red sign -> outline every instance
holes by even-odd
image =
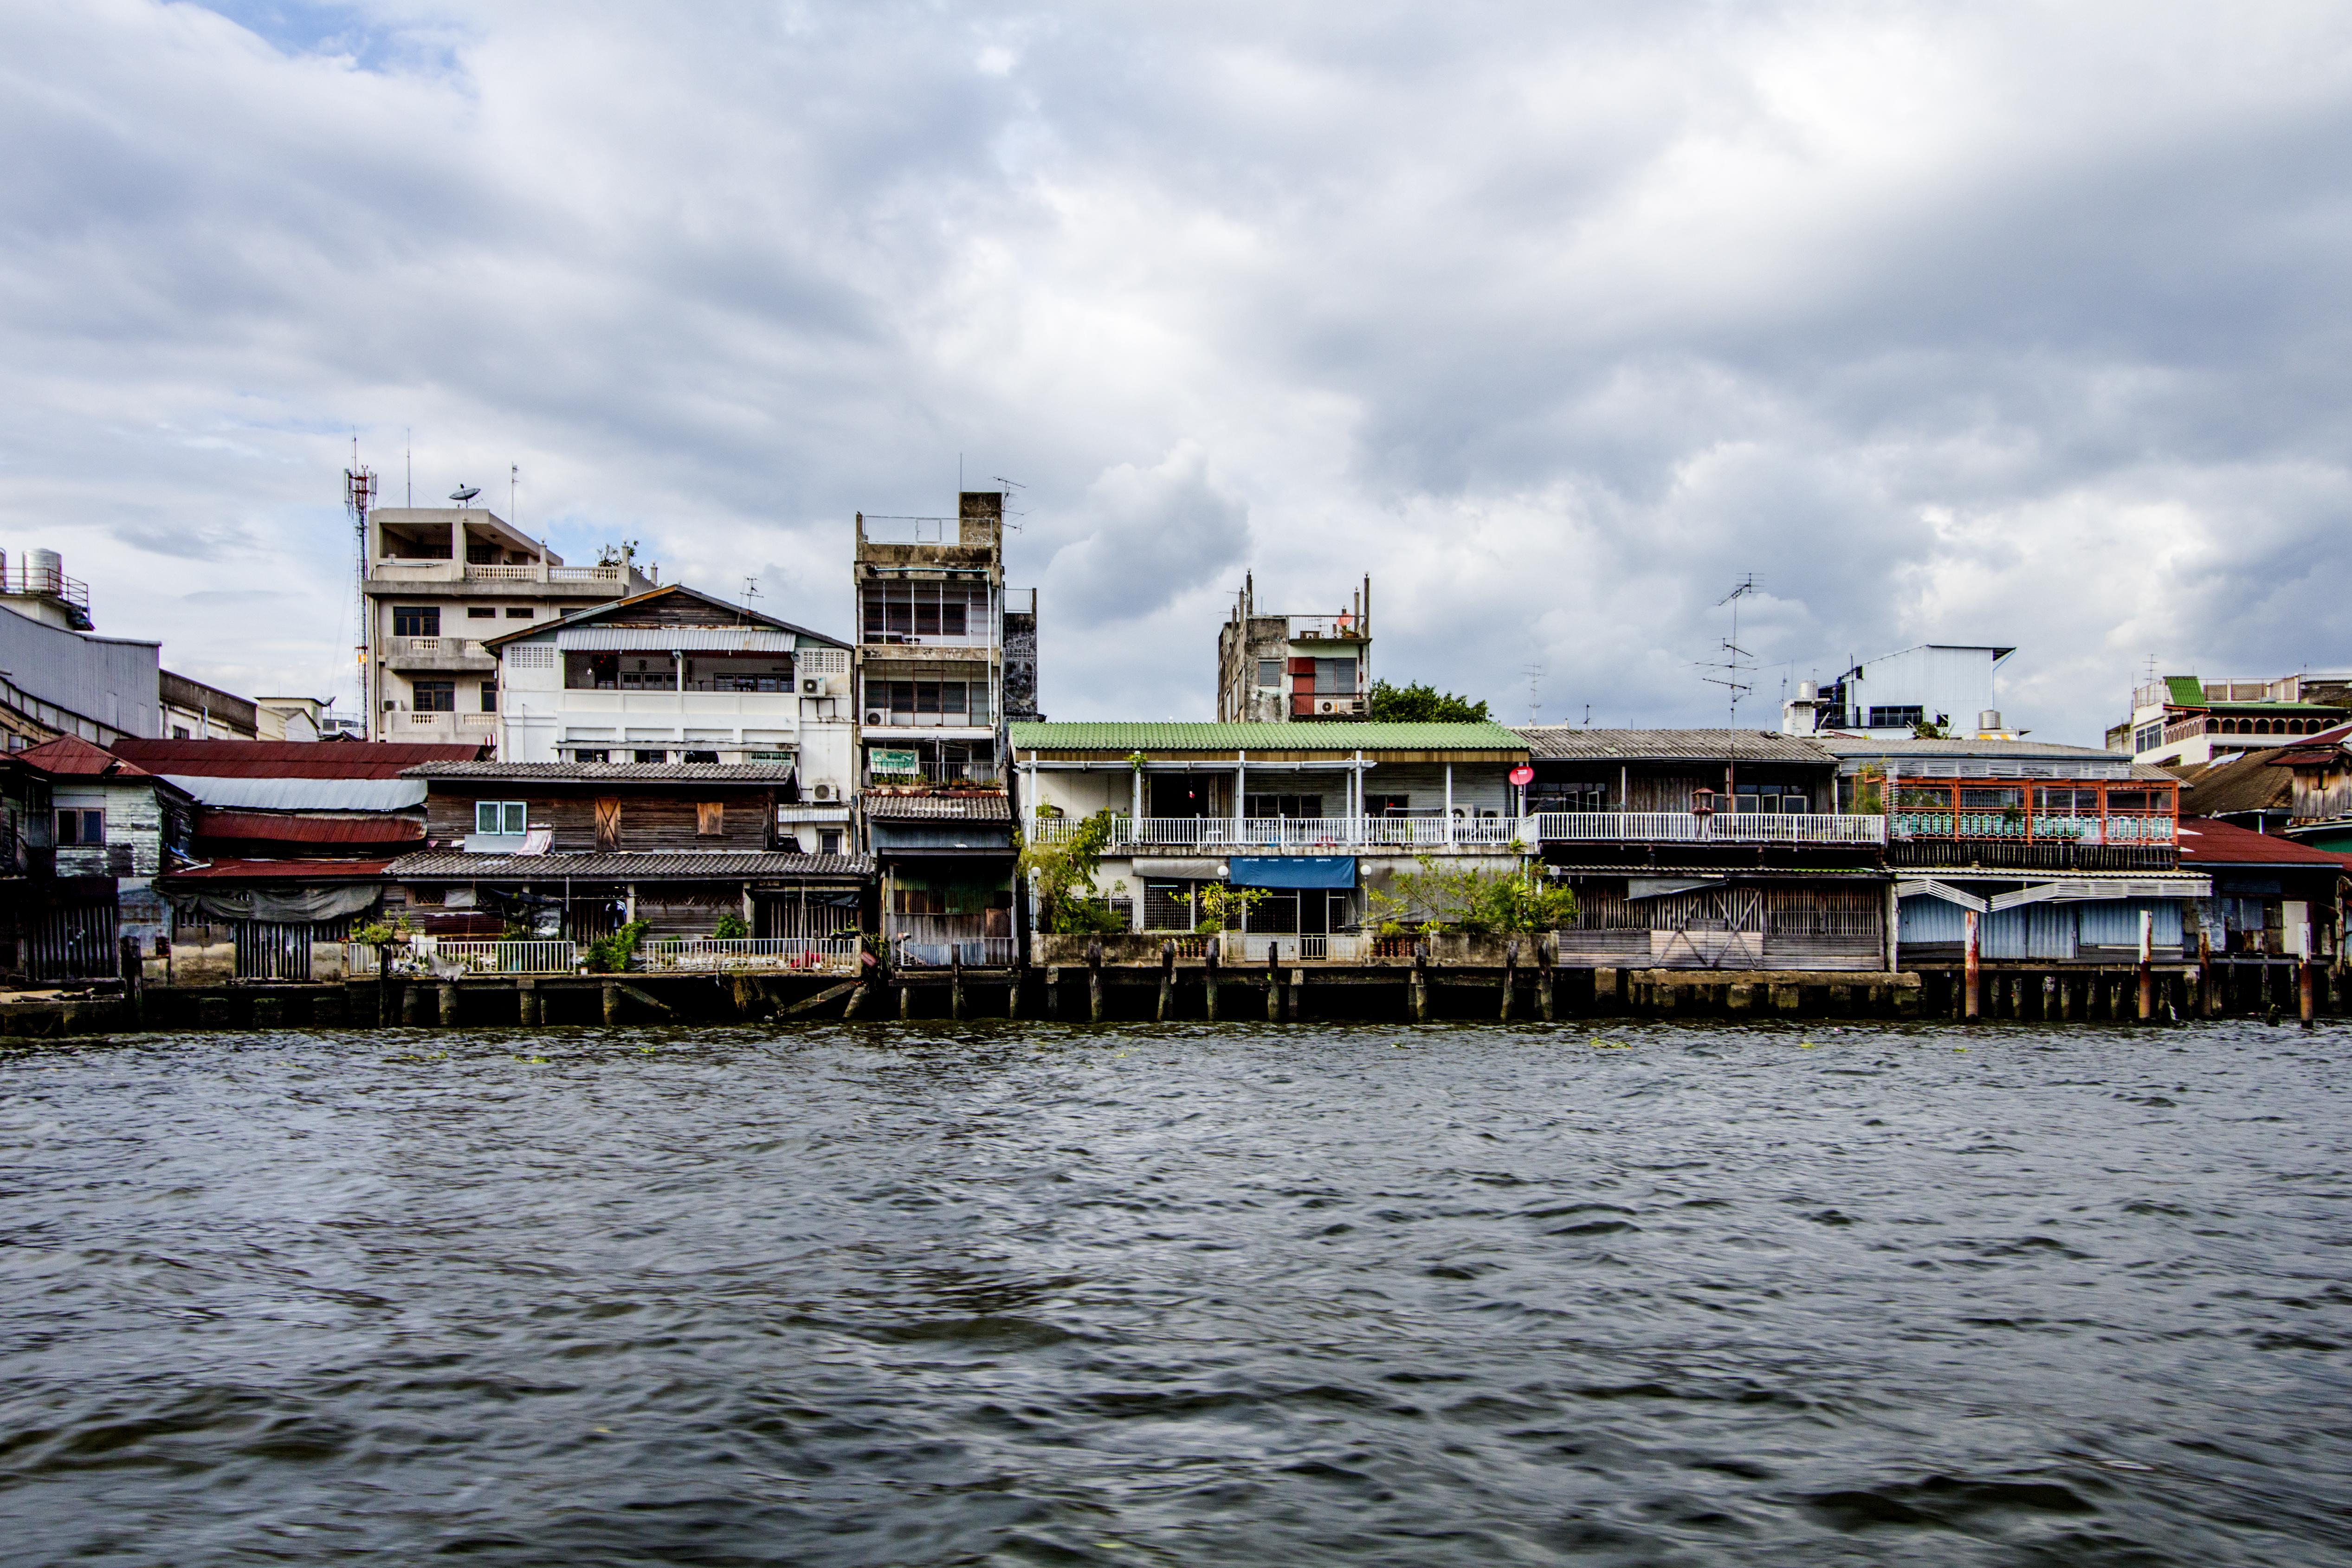
[[[1531,766],[1522,765],[1514,768],[1508,776],[1509,782],[1515,786],[1525,786],[1532,781],[1535,776]]]

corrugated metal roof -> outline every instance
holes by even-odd
[[[2202,818],[2183,818],[2179,824],[2179,854],[2183,864],[2213,865],[2282,865],[2331,867],[2339,872],[2352,870],[2352,857],[2324,852],[2279,836],[2263,834],[2232,824]]]
[[[2163,678],[2167,688],[2168,701],[2174,705],[2190,706],[2202,706],[2206,699],[2201,681],[2194,676],[2168,676]]]
[[[413,779],[635,781],[688,781],[782,784],[793,777],[794,768],[784,764],[726,764],[580,763],[472,761],[431,763],[407,769],[403,777]]]
[[[2181,796],[2182,814],[2208,817],[2234,812],[2291,810],[2294,780],[2292,767],[2284,766],[2274,751],[2255,751],[2208,767],[2189,778]]]
[[[218,840],[262,841],[290,843],[400,845],[425,840],[424,823],[410,819],[378,816],[323,818],[278,814],[198,810],[195,831],[199,837]]]
[[[113,743],[113,752],[154,772],[177,777],[297,779],[395,779],[404,768],[426,762],[480,758],[488,747],[482,745],[416,743],[292,742],[126,738]]]
[[[222,810],[383,811],[408,809],[424,804],[427,788],[424,781],[397,778],[323,779],[310,778],[170,776],[169,780],[205,806]]]
[[[392,863],[392,875],[404,880],[491,880],[548,882],[566,878],[618,882],[814,877],[840,880],[871,876],[875,863],[869,856],[717,852],[702,852],[589,853],[528,856],[428,852],[402,857]]]
[[[103,777],[128,780],[152,776],[149,770],[115,753],[74,736],[63,736],[16,754],[20,761],[53,777]]]
[[[1842,734],[1822,734],[1811,738],[1843,760],[1943,758],[1996,763],[2003,761],[2068,762],[2104,767],[2115,777],[2173,779],[2178,776],[2153,765],[2133,765],[2125,754],[2094,747],[2011,739],[1983,739],[1964,737],[1879,739]]]
[[[1304,722],[1289,723],[1077,722],[1016,723],[1010,726],[1011,746],[1017,751],[1097,751],[1118,754],[1181,752],[1232,753],[1235,752],[1481,750],[1517,754],[1528,747],[1514,731],[1492,723]]]
[[[1518,728],[1533,756],[1543,760],[1570,760],[1779,761],[1828,765],[1835,761],[1834,756],[1807,738],[1762,730],[1716,728],[1668,729],[1616,729],[1559,726]]]
[[[221,859],[168,873],[158,880],[172,883],[186,880],[297,881],[311,882],[367,880],[383,876],[394,862],[384,860],[264,860]]]
[[[1008,800],[1003,794],[955,796],[900,795],[869,792],[863,799],[867,817],[877,820],[953,820],[1008,821],[1012,819]]]

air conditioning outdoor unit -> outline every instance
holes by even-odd
[[[1331,699],[1318,699],[1317,705],[1317,713],[1326,715],[1331,714],[1339,710],[1339,704]]]
[[[822,801],[832,800],[834,793],[833,787],[827,783],[819,783],[814,788],[813,792],[815,800]]]
[[[885,716],[879,711],[868,712],[865,721],[869,725],[879,726],[885,722]]]
[[[821,681],[815,677],[804,677],[802,683],[802,688],[804,695],[814,695],[819,694],[821,687]]]

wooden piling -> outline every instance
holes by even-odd
[[[1540,1019],[1547,1023],[1553,1022],[1555,1015],[1554,970],[1552,937],[1547,934],[1537,936],[1537,956],[1538,967],[1537,1002]]]
[[[1277,943],[1269,941],[1266,975],[1267,988],[1266,1018],[1269,1022],[1279,1022],[1282,1019],[1282,990],[1277,954]]]
[[[458,988],[454,983],[443,982],[438,988],[437,1017],[439,1026],[445,1029],[454,1027],[457,1021]]]
[[[622,997],[620,982],[609,979],[602,985],[601,1011],[603,1021],[607,1025],[617,1025],[622,1020]]]
[[[2315,967],[2306,955],[2299,966],[2299,1010],[2301,1026],[2307,1030],[2315,1027]]]
[[[1102,971],[1103,949],[1099,938],[1089,942],[1087,956],[1088,973],[1089,1023],[1097,1024],[1103,1022],[1105,1012],[1105,998]]]
[[[1506,944],[1499,1012],[1499,1020],[1507,1022],[1511,1019],[1516,983],[1516,970],[1519,951],[1519,941],[1513,937]]]
[[[1156,1020],[1164,1023],[1172,1018],[1174,1000],[1174,988],[1175,947],[1172,940],[1165,940],[1163,944],[1161,955],[1161,972],[1156,1016]]]
[[[911,1019],[911,1001],[912,987],[902,982],[898,988],[898,1017],[902,1022]]]
[[[1412,1019],[1416,1024],[1426,1024],[1429,1014],[1429,983],[1427,974],[1427,954],[1425,943],[1418,943],[1415,947],[1412,970],[1409,985],[1409,1009]]]
[[[1964,911],[1965,943],[1963,999],[1963,1017],[1971,1021],[1980,1017],[1980,993],[1981,975],[1979,934],[1979,913],[1971,909]]]
[[[541,1002],[535,977],[520,977],[517,981],[518,1021],[521,1027],[535,1027],[541,1022]]]
[[[1218,1000],[1221,942],[1212,941],[1207,947],[1204,956],[1204,1009],[1207,1020],[1213,1022],[1218,1020]]]
[[[950,1019],[961,1021],[964,1017],[964,993],[961,960],[961,944],[952,941],[949,944],[950,958]]]

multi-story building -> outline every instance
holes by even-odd
[[[169,739],[259,739],[257,706],[252,701],[166,669],[159,671],[158,689],[163,726]]]
[[[1925,644],[1855,664],[1826,686],[1809,680],[1800,684],[1797,695],[1783,705],[1781,732],[1795,735],[1833,732],[1882,738],[1906,738],[1927,730],[1944,735],[1999,737],[2009,734],[1997,706],[1996,672],[2015,650],[2006,646]]]
[[[66,575],[56,552],[36,549],[11,562],[0,554],[0,609],[12,612],[0,617],[0,727],[13,749],[39,744],[62,734],[105,745],[121,737],[155,737],[159,731],[159,643],[95,634],[87,585]]]
[[[2294,742],[2333,727],[2352,714],[2352,674],[2304,673],[2272,678],[2203,679],[2194,675],[2164,676],[2145,682],[2134,690],[2131,717],[2106,731],[2107,749],[2130,755],[2134,761],[2169,767],[2197,767]]]
[[[485,508],[459,507],[380,507],[365,514],[362,588],[367,607],[362,679],[370,739],[404,742],[474,743],[497,737],[499,664],[484,643],[518,629],[651,589],[656,582],[637,570],[628,549],[608,550],[595,565],[572,566]]]
[[[865,834],[881,880],[883,929],[897,964],[1002,967],[1015,958],[1013,820],[1004,791],[1004,726],[1037,717],[1037,609],[1034,590],[1016,594],[1004,586],[1003,494],[963,491],[955,518],[857,517],[853,574],[859,632],[858,707]]]
[[[509,762],[758,767],[777,779],[785,837],[804,840],[810,852],[840,853],[845,849],[856,779],[850,646],[845,643],[673,584],[510,632],[484,644],[498,671],[498,713],[503,723],[499,757]]]
[[[1254,574],[1246,576],[1228,622],[1220,628],[1218,642],[1218,722],[1281,722],[1296,719],[1366,719],[1369,716],[1370,670],[1369,574],[1347,608],[1334,614],[1261,613],[1255,605]]]

